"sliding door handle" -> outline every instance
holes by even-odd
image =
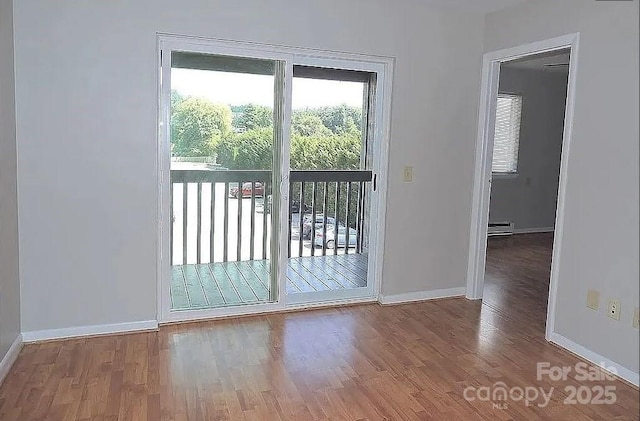
[[[280,185],[280,192],[282,200],[288,200],[289,186],[289,175],[286,175],[282,177]]]

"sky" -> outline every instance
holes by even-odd
[[[176,90],[184,96],[195,96],[204,97],[214,102],[232,105],[239,105],[251,103],[273,107],[273,98],[274,80],[273,76],[233,73],[191,69],[173,68],[171,72],[171,88]],[[347,82],[299,78],[294,78],[292,93],[292,108],[297,109],[339,105],[344,104],[361,107],[363,99],[363,84],[359,82]]]

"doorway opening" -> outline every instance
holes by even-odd
[[[543,333],[549,287],[556,212],[566,104],[570,49],[564,49],[502,62],[500,68],[492,159],[492,178],[490,196],[488,234],[483,297],[483,303],[519,318],[533,330]]]
[[[555,300],[558,285],[557,270],[561,249],[567,169],[573,114],[577,56],[578,33],[486,54],[484,58],[474,189],[467,284],[467,298],[483,299],[483,303],[520,317],[528,317],[542,331],[544,325],[545,337],[549,340],[554,328]]]

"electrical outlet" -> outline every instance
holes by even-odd
[[[620,304],[618,300],[616,299],[611,299],[609,300],[608,311],[608,316],[613,319],[618,320],[620,320]]]
[[[413,179],[413,167],[411,166],[405,166],[404,169],[403,174],[403,178],[404,182],[411,182]]]
[[[587,307],[593,310],[598,310],[599,308],[599,304],[600,294],[598,291],[594,290],[588,290],[587,295]]]
[[[634,328],[639,329],[640,329],[640,309],[637,307],[636,306],[634,313],[633,322],[632,324]]]

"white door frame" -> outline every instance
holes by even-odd
[[[342,300],[377,299],[381,269],[377,267],[382,261],[382,248],[375,246],[369,248],[367,276],[367,287],[291,294],[287,299],[287,307],[292,306],[338,302]],[[376,73],[376,103],[385,104],[385,99],[388,94],[385,90],[386,80],[385,64],[378,62],[321,57],[317,56],[295,56],[295,65],[311,66],[332,69],[330,68]],[[384,128],[389,126],[384,124],[385,119],[384,110],[390,107],[375,107],[374,114],[374,131],[371,137],[373,144],[373,172],[380,179],[386,180],[386,166],[383,172],[382,156],[388,154],[385,149],[385,140],[389,138],[385,133]],[[369,222],[369,227],[379,227],[381,207],[386,203],[386,198],[380,198],[384,189],[378,188],[374,191],[370,189],[372,209]],[[380,241],[380,235],[384,235],[384,230],[369,229],[368,244],[378,245]]]
[[[549,339],[554,330],[554,323],[557,291],[559,282],[558,273],[563,235],[566,188],[575,99],[575,90],[578,60],[579,32],[554,38],[487,53],[483,57],[482,79],[480,101],[478,131],[476,145],[469,254],[466,295],[467,299],[482,299],[485,273],[490,194],[492,174],[491,167],[493,148],[493,135],[495,128],[495,106],[498,94],[500,63],[536,54],[570,48],[570,60],[561,159],[559,183],[556,211],[555,226],[546,327],[546,338]]]
[[[158,82],[159,96],[158,153],[158,222],[157,315],[159,323],[193,320],[277,311],[283,308],[286,289],[282,282],[278,282],[278,293],[275,301],[271,302],[207,309],[170,311],[170,284],[171,280],[170,239],[170,222],[170,141],[169,137],[170,105],[170,91],[171,51],[183,51],[281,61],[286,62],[284,81],[286,98],[290,97],[286,91],[290,88],[293,72],[292,55],[285,52],[228,42],[198,38],[158,34],[158,55],[160,71]],[[286,225],[275,225],[272,232],[271,253],[276,264],[272,265],[271,275],[279,279],[283,276],[278,272],[287,256],[283,258],[281,250],[281,239],[287,237]],[[279,212],[281,222],[287,217],[286,211],[287,195],[280,194],[285,177],[281,172],[279,180],[274,180],[274,213]],[[290,118],[291,114],[289,101],[285,99],[283,125],[282,145],[274,145],[274,149],[288,151]],[[279,154],[279,162],[273,162],[274,177],[283,168],[288,168],[288,153]]]
[[[217,318],[239,315],[274,312],[295,308],[304,308],[358,302],[377,301],[381,282],[385,227],[390,124],[391,86],[394,58],[374,56],[236,41],[158,33],[158,126],[157,171],[158,201],[157,280],[157,317],[159,323]],[[286,273],[278,272],[279,295],[276,302],[198,310],[170,311],[170,246],[170,195],[169,142],[167,124],[170,114],[170,107],[166,100],[170,95],[169,73],[171,60],[162,60],[162,50],[177,50],[277,60],[286,62],[283,149],[279,166],[284,169],[281,175],[279,207],[274,202],[274,209],[280,212],[280,221],[288,221],[288,196],[291,101],[291,86],[294,64],[310,63],[314,60],[332,60],[348,69],[370,68],[377,72],[380,79],[378,95],[381,112],[377,112],[374,138],[379,147],[375,160],[378,185],[377,194],[372,197],[372,204],[377,211],[377,223],[371,234],[375,241],[370,251],[369,265],[371,289],[366,296],[337,298],[333,300],[314,303],[287,303],[286,286]],[[281,245],[288,239],[288,225],[282,222],[278,233]],[[278,269],[286,267],[287,256],[280,247],[277,257]]]

